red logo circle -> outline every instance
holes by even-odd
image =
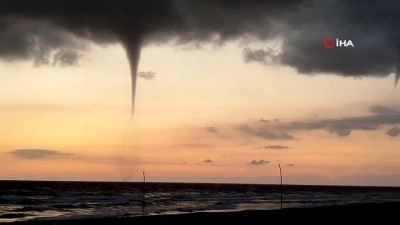
[[[325,47],[329,49],[334,48],[336,44],[335,42],[335,38],[331,37],[327,37],[323,40],[325,41],[323,42]]]

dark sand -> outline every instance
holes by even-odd
[[[334,206],[310,208],[287,209],[279,210],[251,210],[235,212],[201,213],[194,213],[174,215],[165,215],[123,218],[80,219],[43,221],[32,221],[9,223],[11,225],[21,224],[22,225],[73,225],[94,224],[99,225],[108,224],[112,225],[143,224],[169,224],[173,225],[180,224],[256,224],[286,224],[290,223],[311,224],[347,224],[350,222],[359,224],[361,222],[369,222],[373,224],[400,224],[400,202],[394,202],[392,203],[380,203],[358,204],[346,206]]]

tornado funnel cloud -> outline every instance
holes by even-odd
[[[131,39],[123,41],[123,45],[125,49],[128,60],[129,61],[131,78],[131,113],[133,116],[135,108],[136,90],[137,77],[138,67],[140,59],[141,47],[141,42],[142,42],[140,38],[131,38]]]

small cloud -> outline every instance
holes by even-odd
[[[279,62],[279,55],[277,52],[270,48],[266,49],[256,49],[254,50],[249,48],[245,48],[244,50],[243,48],[243,55],[246,63],[253,62],[257,62],[262,64],[267,65],[275,64]]]
[[[385,133],[389,136],[392,137],[397,137],[400,133],[400,128],[398,127],[394,127],[390,129]]]
[[[353,130],[347,129],[329,129],[329,131],[330,133],[335,134],[339,137],[345,137],[349,136],[352,131]]]
[[[296,165],[294,164],[286,164],[286,167],[294,167]]]
[[[289,149],[289,147],[288,146],[280,145],[269,145],[267,146],[262,146],[257,148],[260,149],[265,149],[278,150],[282,150]]]
[[[213,163],[213,161],[209,159],[207,159],[201,162],[205,163]]]
[[[154,71],[148,71],[146,72],[140,72],[138,73],[138,77],[148,80],[151,80],[155,78],[156,74]]]
[[[262,119],[258,120],[262,123],[270,123],[270,121],[268,120]]]
[[[55,55],[54,57],[53,66],[59,64],[63,66],[67,66],[78,65],[81,55],[74,51],[58,51]]]
[[[257,160],[253,159],[249,164],[251,165],[255,165],[257,166],[261,165],[265,165],[271,162],[263,159],[259,160]]]
[[[61,153],[61,152],[53,150],[37,149],[19,149],[11,152],[9,152],[15,156],[15,157],[27,159],[36,159],[52,157],[65,156],[69,156],[73,154],[71,154]]]
[[[209,127],[206,127],[205,130],[210,133],[218,134],[218,129],[215,127],[211,127],[213,126]]]

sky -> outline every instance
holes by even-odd
[[[121,0],[115,1],[115,11],[107,12],[109,1],[104,0],[77,25],[75,19],[88,10],[83,4],[92,0],[74,0],[70,5],[56,6],[44,0],[36,7],[15,7],[12,1],[1,2],[0,63],[0,179],[21,180],[140,181],[144,169],[148,181],[179,182],[255,183],[270,184],[280,183],[278,164],[281,164],[285,184],[298,184],[400,186],[400,92],[397,87],[398,43],[397,24],[392,21],[400,17],[395,9],[400,5],[393,1],[391,7],[385,7],[374,1],[366,1],[362,6],[340,1],[292,1],[274,2],[254,1],[251,5],[238,1],[133,1],[129,4]],[[327,48],[323,43],[327,36],[351,41],[354,46]],[[325,12],[331,12],[333,8],[340,17]],[[72,18],[67,12],[75,13]]]

